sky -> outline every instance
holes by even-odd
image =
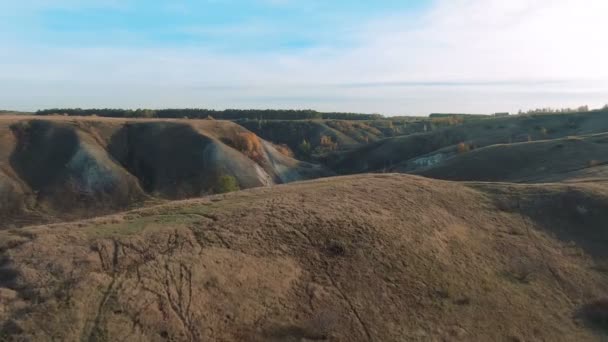
[[[424,115],[434,112],[491,113],[543,107],[603,106],[608,102],[608,19],[608,0],[205,0],[0,0],[0,108],[22,110],[63,107],[162,108],[281,108],[374,113],[389,115]]]

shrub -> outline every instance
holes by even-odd
[[[225,193],[232,192],[240,190],[240,188],[237,181],[235,177],[227,175],[223,175],[225,176],[220,177],[218,181],[218,183],[214,189],[215,193]]]
[[[458,125],[464,123],[464,119],[463,117],[453,116],[449,116],[445,117],[435,117],[431,118],[431,123],[435,125],[442,126],[451,126]]]
[[[457,152],[460,154],[466,153],[470,151],[471,149],[471,145],[467,143],[463,142],[462,142],[458,144],[457,148]]]
[[[346,253],[346,246],[342,242],[335,240],[331,240],[330,242],[329,240],[327,247],[326,247],[328,255],[335,257],[340,256],[344,256]]]
[[[250,132],[242,132],[237,135],[234,142],[234,147],[243,153],[248,157],[253,160],[259,162],[263,160],[263,151],[262,144],[258,136]]]
[[[323,135],[320,139],[320,146],[324,148],[325,149],[332,151],[336,149],[338,144],[336,143],[338,142],[333,142],[331,137],[330,136]]]
[[[542,270],[542,266],[536,261],[525,258],[520,258],[512,260],[512,264],[507,272],[510,278],[520,283],[528,284],[528,283],[532,282],[534,276]]]
[[[280,153],[285,156],[293,158],[294,157],[294,153],[292,151],[287,145],[283,144],[277,144],[279,145],[275,145],[275,147],[278,151]]]
[[[299,146],[299,151],[305,155],[310,155],[311,151],[312,148],[310,143],[309,143],[305,138]]]

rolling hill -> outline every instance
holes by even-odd
[[[471,149],[479,148],[499,144],[508,144],[541,140],[546,140],[601,133],[608,131],[608,116],[606,112],[590,112],[586,113],[558,114],[523,115],[473,120],[466,121],[460,125],[454,125],[423,133],[412,134],[380,140],[348,151],[338,152],[325,157],[325,164],[336,172],[344,174],[351,174],[392,170],[406,164],[412,165],[416,159],[434,154],[436,158],[420,160],[421,167],[428,167],[456,154],[458,144],[465,144]]]
[[[608,283],[605,223],[608,219],[608,189],[598,184],[517,185],[492,183],[457,183],[404,175],[389,174],[340,177],[177,202],[85,221],[0,231],[0,329],[7,340],[124,341],[421,341],[438,340],[461,341],[596,341],[606,336],[608,309],[605,298]]]
[[[440,152],[418,158],[408,163],[398,166],[396,170],[407,172],[413,170],[412,173],[434,178],[457,180],[532,183],[570,181],[577,180],[606,180],[606,166],[608,162],[608,134],[603,133],[593,135],[573,136],[561,139],[548,140],[511,144],[498,144],[463,153],[458,153],[435,164],[426,168],[420,166],[420,160],[443,159],[436,156],[446,152]]]
[[[406,117],[404,118],[390,118],[371,120],[236,120],[237,123],[250,130],[266,140],[289,147],[298,158],[310,159],[331,151],[346,151],[387,138],[423,132],[427,130],[439,129],[443,127],[460,124],[467,121],[463,118],[421,118]],[[303,142],[310,144],[309,149],[305,151],[302,147]]]
[[[391,129],[390,120],[350,121],[333,120],[247,121],[231,122],[215,120],[0,116],[0,341],[508,341],[602,341],[608,336],[608,230],[608,117],[605,112],[453,120],[446,118],[411,121]],[[296,160],[285,146],[299,148],[303,139],[310,143],[304,158],[323,161],[325,167]],[[334,177],[331,169],[339,173],[402,172]]]

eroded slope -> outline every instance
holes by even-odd
[[[243,189],[319,177],[326,174],[322,168],[281,155],[274,147],[240,126],[229,122],[196,120],[128,120],[118,119],[49,117],[42,120],[29,117],[1,117],[0,123],[0,217],[4,218],[0,228],[11,225],[88,217],[123,209],[153,198],[180,199],[200,196],[224,191],[217,186],[224,177],[231,177],[236,187]]]

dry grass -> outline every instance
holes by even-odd
[[[24,236],[3,236],[3,240],[15,242],[3,247],[0,259],[10,261],[0,268],[0,279],[11,273],[20,295],[0,302],[0,325],[11,322],[20,328],[10,338],[36,340],[75,340],[98,337],[108,340],[196,340],[295,341],[305,339],[337,341],[456,340],[468,341],[510,340],[596,341],[597,331],[575,323],[571,317],[580,309],[577,305],[602,296],[607,285],[604,273],[591,269],[591,258],[604,258],[588,249],[584,235],[575,240],[583,252],[572,253],[572,246],[559,240],[546,216],[533,216],[545,205],[533,198],[552,196],[567,196],[569,187],[512,186],[504,184],[470,186],[409,176],[388,174],[333,178],[265,189],[256,189],[204,199],[175,202],[114,217],[67,225],[29,228]],[[563,228],[578,231],[590,222],[560,219]],[[602,325],[604,312],[596,310],[592,317]],[[515,202],[520,205],[498,205],[498,200]],[[507,190],[521,197],[515,199],[503,193]],[[0,289],[12,286],[3,281]]]

